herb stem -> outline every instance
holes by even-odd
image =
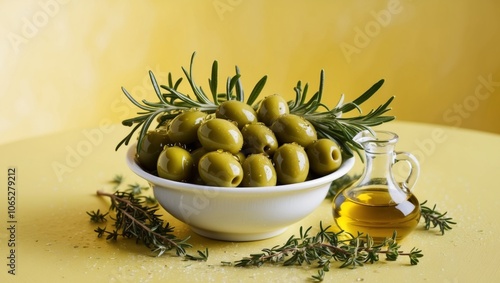
[[[114,217],[109,216],[114,220],[115,230],[109,231],[105,228],[98,227],[95,231],[99,237],[105,234],[107,235],[106,239],[111,239],[116,240],[119,235],[128,238],[136,238],[137,242],[141,242],[148,247],[152,248],[154,252],[158,252],[158,257],[168,250],[175,249],[177,255],[186,257],[187,255],[185,248],[192,246],[186,242],[189,238],[183,239],[179,239],[172,235],[173,228],[163,221],[156,212],[159,206],[146,206],[151,201],[149,197],[139,195],[141,191],[136,189],[137,185],[129,185],[131,192],[123,191],[117,191],[113,193],[108,193],[101,190],[97,190],[96,195],[103,197],[109,197],[111,201],[109,211],[115,211]],[[88,213],[95,222],[102,222],[106,220],[105,216],[109,213],[103,214],[99,212]]]
[[[421,206],[421,215],[424,220],[424,224],[425,224],[424,228],[428,231],[431,227],[433,228],[438,227],[442,235],[448,230],[452,229],[451,225],[455,225],[456,224],[451,217],[445,217],[447,214],[447,212],[441,213],[437,210],[435,205],[431,208],[426,206],[427,200],[420,204]]]
[[[275,264],[280,263],[285,266],[298,265],[305,263],[309,265],[316,262],[319,268],[318,275],[312,277],[320,282],[324,276],[324,272],[329,271],[331,262],[336,261],[342,262],[339,268],[362,266],[366,263],[374,263],[379,261],[379,255],[385,255],[385,259],[389,261],[393,261],[397,260],[399,256],[407,256],[410,260],[410,264],[414,265],[418,264],[419,260],[423,255],[421,250],[414,248],[409,252],[405,252],[399,251],[400,245],[397,244],[395,231],[391,238],[387,238],[381,243],[374,243],[373,238],[368,235],[360,234],[353,236],[346,240],[339,240],[338,237],[342,232],[335,233],[328,230],[330,226],[324,228],[320,221],[320,231],[315,235],[308,235],[312,227],[305,230],[301,227],[299,237],[292,236],[282,245],[277,245],[271,248],[263,248],[260,253],[253,253],[248,256],[234,262],[236,267],[261,266],[266,263]]]
[[[135,216],[130,214],[127,210],[122,208],[115,203],[120,202],[125,204],[133,210],[135,211],[139,211],[140,213],[148,218],[148,220],[153,221],[152,217],[145,211],[133,205],[129,200],[117,197],[115,194],[107,193],[101,190],[97,190],[97,195],[102,196],[106,196],[110,198],[112,202],[114,207],[118,210],[124,215],[126,216],[134,223],[155,236],[160,239],[167,242],[176,248],[180,248],[177,243],[158,233],[149,228],[143,221],[139,221]],[[184,255],[184,253],[181,254]]]

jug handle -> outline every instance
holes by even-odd
[[[420,174],[420,167],[419,163],[417,159],[413,154],[406,152],[395,152],[395,157],[393,165],[397,163],[398,162],[403,161],[407,162],[410,167],[408,176],[404,182],[402,184],[402,188],[406,191],[411,192]]]

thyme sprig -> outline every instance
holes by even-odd
[[[150,70],[149,75],[157,100],[153,102],[145,100],[138,101],[122,86],[122,90],[126,97],[140,110],[137,117],[130,118],[122,121],[123,125],[133,127],[130,133],[117,144],[116,150],[123,144],[128,145],[135,132],[140,129],[138,136],[138,146],[155,120],[159,125],[169,119],[173,118],[183,111],[194,108],[212,114],[223,101],[236,100],[246,103],[257,109],[260,102],[258,98],[264,87],[268,76],[263,76],[255,85],[247,99],[246,100],[241,80],[241,72],[236,65],[235,74],[227,78],[224,90],[220,91],[218,87],[219,82],[218,75],[218,63],[214,60],[211,70],[211,75],[208,80],[210,93],[205,92],[197,83],[194,78],[193,69],[195,53],[192,53],[189,69],[181,68],[189,84],[192,95],[182,93],[179,89],[182,79],[174,80],[169,72],[167,85],[160,85]],[[295,93],[295,99],[288,102],[291,113],[302,116],[310,122],[315,127],[320,138],[336,139],[347,154],[352,154],[352,149],[359,153],[360,147],[357,143],[353,142],[353,137],[359,132],[365,130],[371,131],[371,127],[394,120],[395,116],[385,116],[394,97],[389,98],[385,103],[370,111],[366,114],[362,114],[361,105],[376,93],[383,84],[385,80],[380,80],[352,102],[344,103],[344,95],[341,96],[337,105],[331,109],[322,103],[324,87],[324,70],[320,72],[319,90],[310,97],[307,97],[308,83],[302,89],[302,83],[299,81],[294,89]],[[348,113],[356,109],[359,115],[350,117],[342,117],[343,113]]]
[[[370,235],[359,234],[344,240],[339,239],[339,234],[346,234],[342,232],[337,233],[329,231],[330,226],[324,227],[320,221],[319,231],[314,235],[309,236],[312,226],[304,230],[302,225],[299,230],[299,237],[292,236],[282,245],[262,249],[260,253],[255,253],[234,262],[222,262],[222,264],[233,265],[238,267],[261,266],[265,264],[279,264],[284,266],[301,265],[306,264],[310,265],[314,263],[318,266],[318,274],[312,276],[313,279],[322,281],[324,277],[324,273],[330,270],[331,263],[334,261],[342,262],[340,268],[362,266],[367,263],[374,263],[380,261],[380,255],[384,255],[386,261],[395,261],[401,256],[409,257],[411,266],[419,263],[419,259],[423,256],[422,252],[419,248],[414,248],[407,252],[400,251],[400,246],[396,240],[396,233],[380,243],[375,243]]]
[[[130,184],[126,190],[117,190],[111,193],[100,190],[96,191],[98,196],[110,198],[111,203],[108,212],[103,213],[100,210],[87,212],[90,217],[90,221],[96,223],[106,223],[110,220],[112,228],[104,227],[98,227],[94,230],[99,238],[104,237],[108,240],[116,240],[120,237],[131,239],[135,239],[136,243],[140,243],[149,248],[158,256],[163,255],[166,251],[175,250],[176,256],[182,256],[188,260],[207,260],[208,256],[208,250],[205,252],[198,251],[198,256],[189,255],[185,250],[193,246],[188,243],[189,237],[182,239],[177,238],[173,233],[175,229],[169,223],[164,221],[158,213],[159,207],[154,198],[140,194],[149,187],[143,187],[137,184]],[[113,183],[118,186],[124,179],[115,177]]]
[[[426,206],[427,200],[420,204],[421,210],[421,216],[424,220],[424,228],[427,230],[438,227],[442,235],[444,235],[445,231],[452,229],[451,225],[455,225],[456,224],[451,217],[445,217],[447,214],[447,212],[442,213],[436,210],[436,204],[431,208]]]
[[[183,239],[177,239],[173,232],[175,228],[164,222],[157,213],[159,209],[157,205],[151,206],[147,205],[147,197],[137,195],[132,192],[116,191],[113,193],[108,193],[98,189],[97,195],[110,198],[111,202],[110,211],[116,213],[110,218],[114,221],[112,230],[105,227],[97,227],[95,231],[100,239],[105,236],[107,240],[117,240],[119,236],[126,238],[135,238],[137,243],[141,243],[152,250],[160,256],[167,251],[174,249],[178,256],[186,256],[186,248],[193,247],[187,241],[190,237]],[[90,214],[98,215],[99,211],[95,213],[91,212]],[[107,217],[105,216],[99,218]]]
[[[107,216],[109,213],[110,212],[102,213],[99,208],[97,211],[86,212],[90,217],[90,221],[94,223],[103,223],[107,221]]]

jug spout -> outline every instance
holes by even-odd
[[[399,138],[397,134],[387,131],[376,131],[376,132],[365,130],[358,133],[353,139],[357,143],[362,147],[365,152],[376,153],[385,153],[392,152]]]

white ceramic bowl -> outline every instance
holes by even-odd
[[[153,188],[155,197],[163,208],[177,219],[189,225],[194,232],[203,236],[214,239],[232,241],[248,241],[259,240],[272,237],[283,233],[287,227],[305,217],[320,205],[326,196],[332,182],[347,173],[354,166],[354,158],[345,160],[339,169],[333,173],[317,179],[295,184],[266,187],[240,187],[234,188],[206,186],[173,181],[158,177],[143,170],[137,163],[135,159],[136,146],[131,146],[127,153],[127,164],[134,173],[148,181]]]

